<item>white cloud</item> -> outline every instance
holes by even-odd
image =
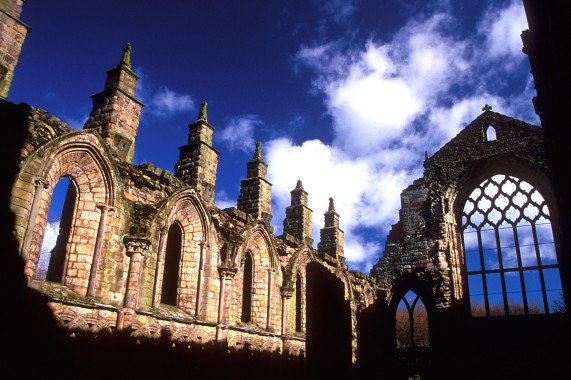
[[[302,180],[314,213],[314,239],[318,242],[328,198],[333,195],[346,241],[346,255],[349,262],[362,270],[368,270],[380,253],[382,247],[360,232],[362,228],[374,228],[381,236],[388,233],[391,225],[397,221],[401,190],[422,174],[422,162],[425,150],[432,154],[482,112],[484,104],[491,104],[495,111],[536,123],[531,104],[532,83],[529,79],[525,89],[507,97],[498,93],[510,85],[510,66],[497,61],[497,57],[504,56],[515,62],[525,60],[518,35],[526,27],[520,23],[525,17],[521,5],[513,2],[504,9],[489,7],[482,16],[482,20],[488,20],[488,27],[481,21],[471,37],[462,37],[454,32],[460,23],[451,15],[442,11],[428,17],[411,20],[388,41],[369,40],[362,47],[339,40],[312,46],[301,46],[295,57],[296,69],[307,66],[314,75],[310,92],[322,97],[332,121],[334,140],[330,145],[314,140],[297,145],[286,139],[275,139],[268,144],[269,181],[273,183],[275,225],[280,229],[284,210],[290,201],[290,193],[298,179]]]
[[[224,190],[216,190],[215,199],[215,206],[221,209],[224,209],[237,206],[237,202],[236,199],[231,199]]]
[[[340,215],[340,228],[346,233],[345,254],[348,260],[362,268],[368,268],[381,251],[378,243],[363,240],[359,235],[361,227],[389,228],[398,212],[400,190],[412,179],[405,171],[398,172],[387,170],[382,166],[376,166],[376,161],[350,158],[340,149],[317,140],[306,141],[301,145],[296,145],[286,138],[271,140],[267,145],[268,152],[266,159],[269,165],[268,179],[274,185],[272,190],[274,223],[278,235],[282,230],[282,222],[285,216],[285,208],[291,204],[290,191],[294,189],[298,180],[302,180],[304,188],[309,196],[308,205],[313,211],[313,236],[316,247],[324,220],[323,214],[327,211],[329,197],[334,197],[336,210]]]
[[[221,142],[226,144],[230,150],[239,150],[248,153],[253,153],[255,148],[254,135],[254,131],[257,126],[263,125],[263,122],[258,115],[248,115],[240,117],[232,118],[226,126],[216,134],[215,138]]]
[[[158,91],[153,94],[149,105],[150,111],[155,115],[159,117],[170,117],[177,113],[191,111],[195,109],[195,105],[192,97],[188,94],[180,94],[165,87],[161,87]]]
[[[488,9],[478,25],[478,31],[486,37],[485,47],[484,51],[491,57],[496,58],[509,59],[518,62],[527,58],[521,52],[523,45],[520,36],[523,30],[528,29],[527,21],[525,15],[522,2],[517,0],[512,0],[511,4],[506,8],[501,9],[495,8]],[[511,64],[512,62],[504,62],[504,64]]]
[[[46,228],[44,235],[44,239],[42,243],[41,252],[38,264],[38,272],[46,272],[48,268],[51,254],[51,250],[55,247],[56,241],[59,233],[59,229],[60,219],[55,221],[47,223]]]

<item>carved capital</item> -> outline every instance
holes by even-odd
[[[114,212],[115,210],[113,207],[108,205],[104,203],[97,203],[96,207],[100,210],[102,214],[104,214],[108,212]]]
[[[49,184],[49,182],[44,178],[39,177],[34,180],[34,184],[36,188],[40,188],[47,189]]]
[[[147,251],[151,244],[150,240],[145,238],[130,236],[125,236],[123,239],[123,244],[126,248],[126,253],[130,258],[134,254],[138,253],[143,254]]]
[[[291,298],[293,295],[295,291],[295,289],[291,287],[282,286],[280,289],[282,297],[287,298]]]
[[[218,271],[221,279],[227,279],[225,278],[232,279],[234,278],[236,273],[237,273],[237,268],[227,267],[218,267]]]

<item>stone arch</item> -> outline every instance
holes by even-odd
[[[243,286],[244,269],[246,254],[251,253],[253,261],[253,274],[252,297],[251,301],[252,313],[251,323],[263,328],[274,331],[279,329],[280,309],[280,290],[282,273],[277,262],[276,250],[269,233],[263,224],[257,224],[245,233],[245,240],[240,249],[241,254],[237,255],[235,264],[238,269],[239,267],[235,282],[234,309],[232,313],[236,319],[241,319]]]
[[[147,259],[147,272],[144,276],[146,284],[143,291],[152,291],[152,296],[148,297],[142,295],[147,302],[151,300],[154,307],[160,306],[162,284],[164,273],[164,260],[168,236],[167,231],[173,223],[177,223],[182,231],[182,245],[179,272],[178,299],[177,306],[192,315],[206,315],[208,307],[215,307],[215,305],[208,305],[205,300],[206,288],[217,287],[216,256],[210,246],[210,235],[209,216],[204,205],[192,188],[185,188],[171,195],[162,205],[151,226],[151,237],[156,249]]]
[[[399,305],[404,297],[410,292],[413,292],[420,300],[426,309],[428,321],[428,332],[430,332],[430,318],[435,311],[436,305],[432,288],[430,281],[426,279],[413,274],[403,274],[396,278],[390,290],[390,298],[388,302],[388,306],[389,314],[393,316],[392,332],[396,335],[391,335],[391,341],[397,342],[396,329],[396,316]]]
[[[308,247],[302,247],[295,252],[286,268],[284,273],[283,286],[287,288],[294,288],[293,296],[289,299],[288,310],[289,315],[287,320],[289,331],[294,331],[298,333],[304,333],[306,330],[306,302],[307,298],[306,294],[307,280],[306,268],[308,264],[316,260],[314,255]],[[301,288],[297,289],[300,284]]]
[[[463,173],[453,188],[448,191],[452,208],[449,219],[453,225],[450,232],[453,245],[450,250],[450,260],[452,264],[452,280],[455,292],[465,305],[466,310],[470,310],[468,290],[468,279],[465,255],[463,248],[462,223],[462,215],[465,204],[473,190],[485,181],[497,175],[512,176],[528,183],[539,192],[544,199],[549,210],[552,230],[555,242],[555,249],[558,262],[561,262],[559,255],[560,250],[556,248],[561,237],[558,232],[559,221],[561,217],[555,205],[555,199],[550,179],[545,169],[526,159],[516,156],[504,156],[502,157],[494,157],[479,161]]]
[[[21,255],[26,261],[25,274],[31,277],[35,277],[54,187],[61,178],[68,177],[76,190],[76,200],[73,212],[73,220],[67,243],[62,283],[83,297],[88,291],[91,276],[93,281],[99,275],[97,265],[93,267],[94,257],[98,258],[105,241],[103,237],[109,229],[109,225],[102,216],[114,203],[116,190],[115,183],[116,176],[115,169],[103,144],[98,137],[90,133],[75,132],[54,140],[44,146],[26,159],[14,187],[12,205],[15,214],[27,219],[27,223],[16,222],[16,235],[20,243]],[[25,189],[32,190],[27,192],[19,191]]]

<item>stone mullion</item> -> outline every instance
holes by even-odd
[[[535,250],[538,267],[538,271],[539,275],[543,301],[545,313],[549,315],[549,307],[548,303],[544,276],[538,240],[537,233],[534,220],[531,224]]]
[[[36,222],[36,219],[41,201],[43,190],[48,188],[48,181],[43,178],[37,178],[34,182],[35,185],[33,201],[32,200],[31,210],[28,219],[28,224],[26,230],[24,234],[22,246],[20,253],[20,255],[25,262],[28,258],[29,250],[31,243]]]
[[[152,305],[154,308],[158,308],[160,304],[160,285],[162,282],[162,272],[164,264],[165,247],[164,242],[167,231],[166,227],[161,227],[160,230],[159,244],[158,249],[155,276]]]

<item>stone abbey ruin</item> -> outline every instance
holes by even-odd
[[[533,1],[525,2],[531,29],[522,35],[539,93],[533,102],[544,124],[543,129],[492,111],[490,107],[424,162],[424,174],[401,193],[401,206],[380,259],[367,275],[351,270],[344,264],[343,233],[331,198],[320,240],[314,248],[308,196],[300,180],[292,191],[281,236],[275,236],[271,225],[271,187],[259,142],[253,149],[235,208],[221,209],[214,206],[218,153],[211,140],[215,129],[208,122],[205,102],[190,129],[173,174],[149,164],[132,165],[142,103],[134,98],[138,75],[131,70],[129,45],[118,64],[108,71],[103,91],[92,96],[93,109],[82,130],[75,130],[41,109],[5,101],[28,27],[19,20],[23,0],[0,0],[1,121],[9,133],[2,150],[8,181],[4,195],[5,242],[5,326],[9,352],[4,359],[7,372],[27,376],[57,369],[63,377],[83,371],[84,377],[169,375],[226,377],[307,377],[320,373],[362,376],[373,371],[380,378],[404,378],[417,375],[427,378],[548,377],[563,374],[570,327],[565,307],[569,299],[568,220],[567,168],[558,159],[565,156],[551,129],[559,127],[569,94],[558,93],[552,83],[570,83],[551,49],[559,45],[543,43],[549,13],[551,6],[540,7]],[[41,250],[54,187],[65,177],[69,182],[56,245],[47,257]]]

